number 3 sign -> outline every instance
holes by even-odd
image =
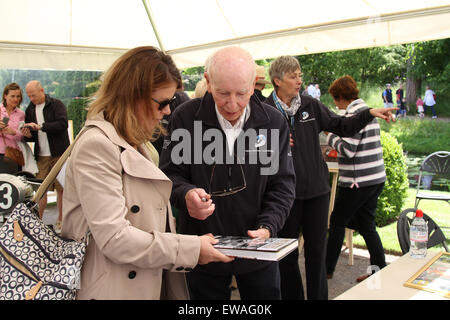
[[[28,187],[25,181],[18,177],[8,174],[0,174],[0,214],[10,213],[18,203],[24,201],[27,193],[29,193]]]

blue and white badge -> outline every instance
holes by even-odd
[[[265,145],[267,140],[266,136],[262,135],[258,135],[256,139],[255,148],[257,148],[261,147]]]
[[[305,120],[309,117],[309,113],[305,111],[305,112],[302,113],[302,120]]]

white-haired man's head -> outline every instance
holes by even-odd
[[[241,48],[233,46],[220,49],[207,59],[205,67],[205,76],[207,83],[207,89],[212,95],[216,104],[220,114],[233,125],[234,125],[245,110],[254,91],[254,87],[256,80],[256,72],[254,60],[250,54],[245,50]]]

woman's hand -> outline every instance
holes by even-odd
[[[391,113],[399,109],[394,107],[392,108],[372,108],[370,109],[370,113],[372,116],[377,117],[383,119],[387,122],[389,123],[392,118],[393,123],[394,121],[395,123],[395,116]]]
[[[12,135],[16,135],[17,132],[15,132],[17,131],[9,127],[5,127],[3,130],[4,135],[5,134]]]
[[[212,246],[219,241],[213,237],[212,234],[207,234],[200,237],[201,245],[200,249],[200,253],[198,261],[198,264],[202,265],[203,264],[207,264],[211,262],[222,262],[227,263],[233,261],[235,257],[229,257],[223,254]]]
[[[23,127],[21,130],[22,135],[28,138],[31,138],[32,137],[31,132],[29,127]]]

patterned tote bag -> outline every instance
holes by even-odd
[[[11,213],[8,219],[0,229],[0,300],[71,300],[76,298],[76,292],[80,284],[80,275],[87,245],[88,235],[80,242],[62,238],[57,234],[39,218],[37,207],[38,202],[47,191],[48,187],[55,179],[63,164],[72,150],[75,141],[60,158],[34,195],[31,201],[19,202]]]

